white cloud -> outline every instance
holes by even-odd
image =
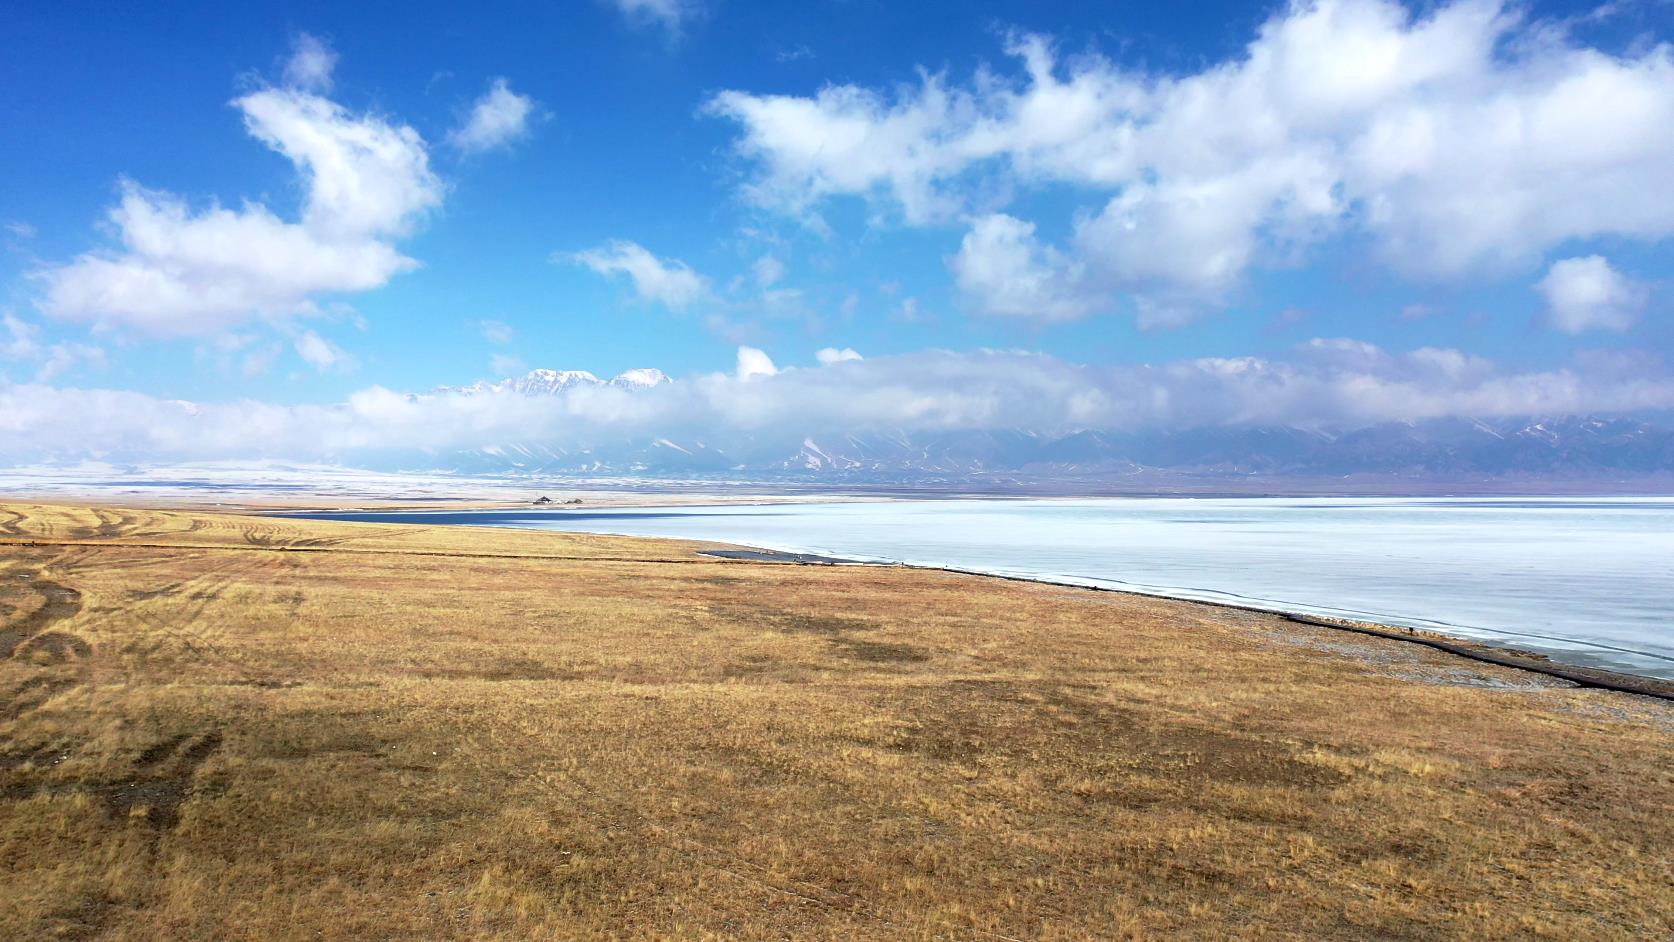
[[[339,347],[313,331],[304,331],[294,339],[293,346],[299,356],[319,373],[334,370],[350,371],[356,366],[355,358]]]
[[[394,125],[371,115],[355,116],[334,102],[293,89],[279,88],[259,91],[233,102],[245,113],[245,125],[251,134],[289,158],[305,176],[308,191],[302,214],[302,225],[323,237],[354,238],[377,234],[402,235],[410,231],[420,214],[440,204],[445,189],[429,167],[427,147],[421,137],[410,127]]]
[[[762,350],[747,346],[740,346],[737,350],[737,360],[736,375],[738,379],[743,380],[759,377],[769,377],[777,374],[778,370],[769,356]]]
[[[1101,298],[1085,289],[1081,266],[1051,247],[1041,246],[1034,237],[1035,225],[1005,214],[992,214],[976,219],[963,239],[958,253],[947,261],[969,308],[983,314],[1029,318],[1044,321],[1072,320],[1083,316],[1100,306]]]
[[[1631,327],[1647,304],[1649,297],[1648,288],[1615,270],[1603,256],[1594,255],[1554,261],[1546,275],[1535,287],[1546,298],[1549,321],[1553,327],[1566,333],[1575,334],[1594,329],[1624,331]]]
[[[4,326],[9,338],[0,343],[0,356],[9,359],[26,359],[35,357],[40,350],[39,335],[39,328],[18,318],[10,311],[0,313],[0,326]]]
[[[37,271],[36,275],[47,288],[40,307],[51,316],[111,326],[128,326],[151,334],[209,334],[255,319],[279,319],[315,312],[314,294],[368,290],[417,265],[383,241],[365,238],[339,243],[323,241],[305,227],[285,222],[258,204],[236,211],[215,207],[195,214],[179,199],[124,182],[122,200],[107,216],[122,237],[125,252],[82,255],[66,266]]]
[[[339,57],[328,43],[308,33],[300,33],[293,39],[291,55],[285,66],[283,76],[286,86],[323,92],[330,91],[333,84],[333,73]]]
[[[1429,348],[1396,354],[1355,340],[1321,339],[1304,345],[1288,358],[1196,358],[1153,366],[1091,367],[1035,354],[929,352],[842,362],[841,367],[775,370],[764,353],[740,349],[738,372],[697,376],[643,390],[579,388],[551,396],[433,394],[412,396],[373,386],[332,405],[280,405],[251,401],[180,403],[131,392],[0,384],[0,455],[17,464],[46,458],[146,460],[200,458],[342,459],[403,450],[428,453],[511,441],[594,442],[665,436],[801,436],[808,433],[1016,429],[1040,430],[1177,428],[1278,424],[1358,426],[1450,416],[1479,417],[1602,413],[1674,409],[1674,379],[1657,367],[1616,358],[1551,370],[1517,371],[1454,350]]]
[[[1368,246],[1398,271],[1428,277],[1452,277],[1524,267],[1565,240],[1611,235],[1654,240],[1674,233],[1674,174],[1667,173],[1667,155],[1674,152],[1674,48],[1644,42],[1622,56],[1587,47],[1553,24],[1525,21],[1517,9],[1492,0],[1455,0],[1417,15],[1392,0],[1299,0],[1272,18],[1239,56],[1181,75],[1126,69],[1098,56],[1061,57],[1040,36],[1013,37],[1006,50],[1022,67],[1015,77],[984,69],[966,86],[931,73],[891,94],[849,85],[829,86],[809,97],[722,91],[708,102],[707,111],[737,123],[736,152],[756,169],[744,192],[755,203],[805,218],[831,197],[858,196],[897,211],[908,224],[944,223],[971,212],[989,220],[995,193],[1059,183],[1108,194],[1078,215],[1062,257],[1085,265],[1083,292],[1139,296],[1160,320],[1219,304],[1250,268],[1292,263],[1298,251],[1337,235]],[[1050,303],[1026,306],[1058,318],[1066,308]]]
[[[957,203],[936,191],[937,179],[956,174],[964,161],[947,139],[954,123],[949,97],[938,80],[927,76],[920,92],[893,106],[875,93],[853,86],[828,86],[813,98],[723,91],[707,102],[706,112],[736,120],[745,131],[736,146],[739,153],[762,164],[763,172],[745,191],[754,202],[801,214],[824,197],[841,194],[870,195],[886,192],[895,197],[910,222],[926,222],[950,214]]]
[[[829,366],[837,363],[862,360],[863,356],[851,348],[836,348],[828,347],[816,351],[816,359],[820,364]]]
[[[9,311],[0,312],[0,327],[4,328],[6,336],[0,343],[0,359],[35,364],[34,382],[49,382],[77,365],[85,364],[102,368],[107,361],[103,348],[79,343],[64,343],[48,344],[41,342],[39,326],[22,320]]]
[[[100,347],[78,343],[62,343],[53,345],[47,349],[35,375],[35,382],[40,383],[50,382],[71,369],[79,365],[87,365],[102,368],[107,364],[105,351]]]
[[[479,153],[505,147],[528,135],[529,123],[536,104],[533,98],[512,92],[505,78],[496,78],[491,86],[474,104],[464,124],[449,134],[449,141],[458,148],[469,153]]]
[[[554,259],[580,264],[602,275],[626,275],[632,282],[636,292],[641,299],[660,303],[672,309],[683,309],[708,294],[707,281],[683,262],[676,259],[661,259],[636,243],[624,240],[613,240],[598,248],[571,254],[559,253]]]
[[[318,312],[317,295],[370,290],[418,264],[397,251],[391,241],[409,232],[420,217],[441,202],[444,187],[430,169],[425,144],[414,130],[368,115],[354,115],[336,103],[294,87],[266,88],[235,100],[250,134],[289,158],[304,181],[305,195],[298,222],[286,222],[263,204],[247,202],[236,210],[214,205],[196,212],[180,198],[123,180],[121,200],[106,215],[121,244],[120,249],[89,252],[64,265],[32,273],[45,290],[38,306],[53,317],[158,334],[209,335],[252,320],[279,320]]]
[[[608,0],[633,25],[661,28],[670,39],[678,39],[687,23],[700,12],[699,4],[694,0]]]

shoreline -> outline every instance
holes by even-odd
[[[0,508],[6,565],[0,691],[9,712],[0,757],[0,815],[17,893],[0,905],[0,936],[100,935],[212,938],[234,935],[603,937],[637,925],[647,938],[680,935],[868,939],[911,935],[1088,938],[1122,924],[1163,935],[1479,937],[1518,928],[1553,938],[1628,937],[1674,923],[1667,885],[1674,703],[1590,689],[1429,649],[1207,603],[906,567],[757,553],[710,542],[481,527],[345,523],[287,517],[11,504]]]
[[[1263,605],[1210,596],[1213,590],[1143,586],[1087,580],[844,555],[807,547],[772,546],[630,533],[601,534],[637,540],[667,540],[727,548],[760,562],[794,562],[806,565],[882,565],[1169,600],[1283,617],[1291,622],[1419,644],[1472,660],[1531,672],[1572,683],[1674,700],[1674,679],[1615,668],[1571,663],[1538,649],[1447,631],[1494,633],[1489,629],[1441,625],[1432,629],[1391,620],[1335,614],[1324,607],[1279,602]],[[334,519],[328,514],[370,514],[486,513],[524,511],[557,515],[598,511],[719,506],[734,507],[897,502],[904,500],[1079,500],[1080,496],[988,495],[939,494],[918,498],[894,496],[665,494],[610,492],[580,506],[502,501],[487,502],[464,498],[437,505],[424,500],[362,503],[354,507],[328,506],[324,500],[281,501],[272,499],[244,503],[204,505],[194,501],[109,501],[39,495],[44,504],[216,513],[298,520]],[[1565,500],[1564,495],[1417,498],[1472,501]],[[1556,650],[1616,650],[1607,646],[1553,638]],[[545,529],[489,523],[449,523],[442,526],[509,530]],[[1657,658],[1646,652],[1622,650],[1630,656]],[[377,521],[423,527],[421,521]],[[1625,495],[1605,495],[1602,500],[1633,500]],[[556,529],[547,532],[589,533],[594,531]],[[1246,498],[1188,497],[1203,500]],[[1322,499],[1379,499],[1359,497]]]
[[[1305,611],[1263,607],[1184,596],[954,567],[859,559],[755,547],[742,547],[731,550],[699,551],[704,555],[790,565],[818,565],[881,566],[936,572],[1148,598],[1156,598],[1229,610],[1281,616],[1293,623],[1425,646],[1473,661],[1530,672],[1585,687],[1639,695],[1674,702],[1674,681],[1620,671],[1565,664],[1538,652],[1512,646],[1487,644],[1453,635],[1382,622],[1324,618]],[[623,534],[612,534],[626,538],[661,539]]]
[[[1068,577],[1018,574],[992,570],[845,555],[813,548],[710,541],[629,533],[605,532],[601,534],[630,539],[683,540],[726,548],[718,551],[699,551],[708,555],[790,564],[882,566],[941,572],[1198,604],[1223,609],[1281,616],[1292,622],[1417,644],[1479,662],[1523,670],[1586,687],[1594,687],[1674,701],[1674,679],[1611,668],[1569,663],[1531,648],[1385,620],[1347,617],[1278,602],[1268,606],[1207,597],[1184,590],[1170,592],[1164,587],[1148,588],[1131,585],[1105,585],[1091,580],[1073,581]],[[305,511],[288,511],[262,515],[298,519],[333,519]],[[509,530],[546,529],[493,524],[450,523],[441,525]],[[1576,650],[1611,649],[1577,641],[1568,643]],[[1655,659],[1651,653],[1623,650],[1624,654]],[[691,506],[667,504],[640,504],[641,507]],[[1460,630],[1490,633],[1488,629],[1461,628]],[[556,529],[547,532],[600,532]],[[381,511],[395,515],[403,511]]]
[[[1389,477],[1283,477],[1255,482],[1242,477],[1189,476],[1179,479],[1034,479],[1010,475],[935,476],[867,481],[788,476],[782,479],[570,474],[550,476],[506,474],[462,475],[440,470],[375,472],[330,465],[247,464],[210,462],[138,468],[95,464],[67,467],[33,465],[0,470],[0,498],[114,507],[187,508],[228,513],[280,508],[299,510],[507,510],[530,506],[538,496],[551,496],[556,504],[579,497],[592,507],[676,506],[741,503],[759,504],[971,500],[1198,499],[1203,500],[1282,499],[1598,500],[1674,498],[1674,479],[1666,476],[1567,480],[1506,478],[1415,481]]]
[[[1293,623],[1416,644],[1479,662],[1531,672],[1587,687],[1646,696],[1674,702],[1674,681],[1622,671],[1566,664],[1541,653],[1512,645],[1488,644],[1457,636],[1384,622],[1324,618],[1304,611],[1246,605],[1191,597],[1052,580],[1048,578],[1016,576],[967,569],[899,564],[903,567],[1150,598],[1160,598],[1228,610],[1280,616]]]

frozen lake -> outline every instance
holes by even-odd
[[[1674,679],[1674,498],[1428,499],[1125,499],[949,500],[592,510],[309,514],[321,518],[491,525],[719,541],[765,548],[960,569],[1412,626],[1546,653],[1565,662]]]

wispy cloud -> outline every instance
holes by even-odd
[[[510,343],[516,336],[516,330],[509,324],[496,320],[484,320],[477,323],[484,338],[492,343],[501,344]]]
[[[291,54],[283,70],[283,80],[287,86],[321,92],[330,92],[334,81],[333,76],[339,57],[330,44],[316,36],[306,33],[300,33],[293,39]]]
[[[0,312],[0,326],[4,331],[4,336],[0,338],[0,360],[19,362],[34,366],[34,381],[38,383],[51,382],[77,366],[105,367],[107,360],[104,348],[77,342],[48,343],[42,340],[40,327],[19,318],[11,311]]]
[[[356,358],[322,336],[312,331],[303,331],[293,340],[293,346],[299,357],[318,372],[338,371],[343,372],[353,371],[358,365]]]
[[[630,24],[639,27],[648,27],[662,30],[671,41],[679,39],[690,22],[702,12],[701,4],[695,0],[605,0],[619,11]]]
[[[611,276],[622,275],[628,277],[640,299],[662,304],[672,309],[686,308],[709,293],[708,281],[681,260],[660,258],[637,243],[625,240],[613,240],[600,247],[580,252],[555,254],[554,260],[579,264],[603,275]]]

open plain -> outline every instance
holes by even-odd
[[[1674,932],[1674,710],[1660,700],[1589,690],[1408,645],[1199,604],[889,567],[803,566],[701,556],[697,544],[526,531],[314,522],[192,512],[10,504],[0,512],[0,936],[18,939],[730,939],[1437,938],[1665,938]]]

